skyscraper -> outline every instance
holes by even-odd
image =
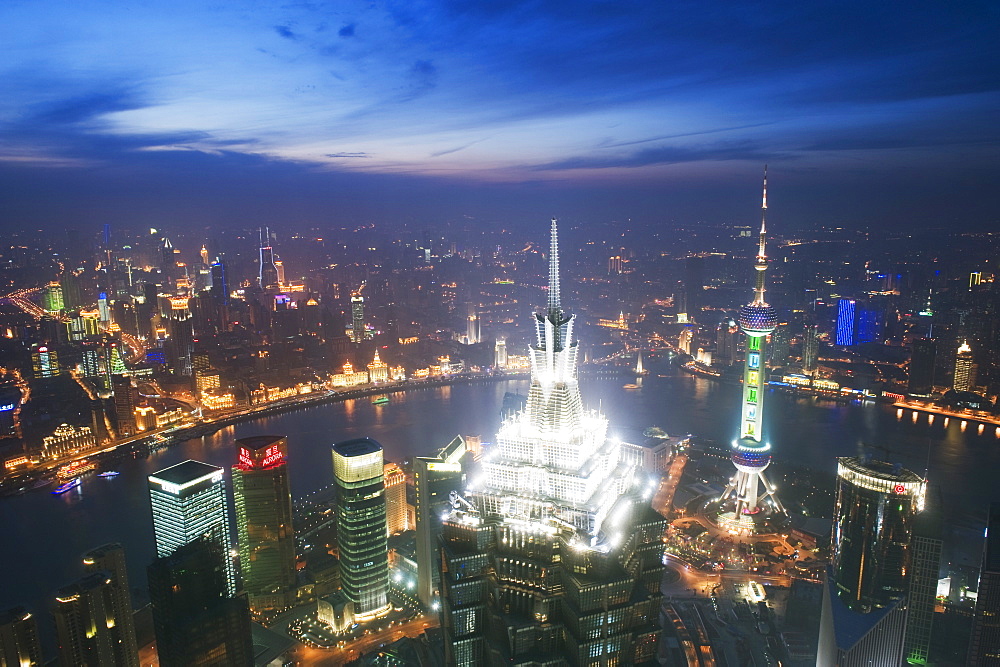
[[[978,593],[967,664],[973,667],[996,665],[1000,659],[1000,503],[992,503],[989,510],[985,544],[979,581]]]
[[[91,574],[102,572],[109,576],[109,598],[115,625],[107,629],[110,634],[115,666],[139,666],[138,650],[134,626],[131,593],[128,582],[125,552],[121,544],[105,544],[85,554],[83,560],[85,571]]]
[[[557,227],[552,220],[547,309],[534,315],[537,339],[531,348],[532,380],[526,407],[503,420],[491,452],[482,457],[482,476],[471,480],[464,496],[455,493],[442,526],[441,607],[446,663],[456,665],[549,664],[644,664],[656,661],[664,521],[648,504],[649,485],[638,469],[638,460],[614,439],[606,438],[608,422],[599,412],[583,409],[577,378],[578,343],[573,336],[574,316],[561,309]]]
[[[369,438],[358,438],[335,444],[332,451],[336,490],[337,516],[337,540],[340,558],[342,590],[354,607],[355,619],[368,620],[387,614],[391,607],[388,601],[388,569],[386,511],[383,476],[384,466],[381,444]]]
[[[923,509],[926,486],[925,480],[914,472],[890,464],[851,457],[838,458],[837,491],[832,544],[833,554],[833,571],[840,597],[848,607],[855,611],[866,613],[876,608],[884,607],[906,594],[907,573],[910,567],[913,516]]]
[[[253,664],[254,653],[251,639],[249,611],[245,599],[230,597],[228,591],[228,555],[221,550],[217,542],[209,538],[199,538],[178,548],[169,556],[156,559],[147,569],[147,573],[159,662],[164,667],[181,667],[230,665],[241,666]]]
[[[832,562],[821,624],[821,647],[818,665],[901,665],[906,635],[910,588],[914,575],[914,517],[925,508],[926,482],[921,476],[898,465],[852,457],[840,457],[838,461],[837,486],[832,539]],[[913,595],[918,610],[912,644],[919,644],[926,601],[923,589],[928,585],[926,578],[936,579],[936,568],[926,544],[920,544],[920,581]]]
[[[296,558],[292,519],[292,503],[286,459],[287,455],[287,442],[284,436],[264,436],[237,439],[237,462],[233,469],[233,481],[238,537],[238,545],[243,585],[253,612],[286,608],[294,602],[296,587]]]
[[[266,228],[261,239],[259,253],[259,267],[258,284],[261,289],[277,289],[279,284],[277,267],[275,266],[273,249],[271,245],[269,228]]]
[[[405,531],[410,528],[407,523],[407,486],[405,472],[396,464],[385,463],[384,468],[384,477],[387,518],[387,534],[392,535]]]
[[[169,556],[178,548],[204,536],[216,544],[224,562],[227,595],[234,596],[236,592],[235,570],[230,556],[231,538],[225,491],[224,469],[191,459],[149,475],[148,481],[157,554],[161,558]]]
[[[37,629],[37,623],[35,617],[22,607],[15,607],[0,613],[0,667],[34,667],[42,664],[41,649]]]
[[[784,514],[784,510],[764,472],[770,463],[770,444],[763,439],[763,412],[766,377],[766,358],[767,336],[778,326],[776,310],[765,299],[765,275],[768,265],[765,247],[766,243],[767,183],[765,167],[763,186],[762,217],[758,250],[755,263],[756,281],[753,301],[740,309],[739,322],[746,336],[746,356],[744,373],[740,437],[732,443],[732,461],[737,470],[720,498],[723,503],[723,520],[729,522],[734,529],[752,531],[754,527],[752,516],[762,510],[764,499],[768,498],[773,509]]]
[[[737,351],[737,334],[739,330],[735,321],[728,317],[725,317],[716,328],[716,351],[713,357],[713,365],[730,366],[736,361]]]
[[[360,290],[352,294],[351,299],[352,321],[352,340],[356,343],[362,342],[365,338],[364,303],[364,299]]]
[[[56,626],[60,664],[91,667],[101,667],[105,665],[138,664],[137,655],[133,658],[122,651],[121,634],[116,626],[120,620],[115,613],[115,592],[109,572],[99,571],[86,576],[75,583],[57,591],[52,611]],[[126,658],[127,662],[118,662],[118,658]]]
[[[431,607],[434,599],[434,591],[438,586],[439,554],[439,544],[442,516],[451,509],[450,493],[454,491],[462,491],[464,478],[460,461],[468,449],[462,436],[457,436],[433,457],[416,457],[413,464],[415,487],[416,548],[418,572],[417,583],[417,596],[426,607]]]
[[[853,346],[856,342],[856,301],[853,299],[843,298],[838,301],[838,311],[836,325],[835,344],[839,346]]]
[[[467,302],[466,332],[466,341],[469,345],[480,343],[480,322],[477,310],[477,304],[474,302]]]
[[[818,330],[818,325],[812,322],[808,322],[804,324],[802,344],[802,363],[804,372],[811,376],[815,375],[818,365],[818,349],[819,345]]]
[[[954,372],[953,390],[957,391],[966,392],[971,391],[974,381],[974,375],[973,371],[974,367],[972,350],[967,341],[963,341],[956,354]]]
[[[936,361],[937,344],[933,338],[919,338],[912,341],[911,356],[908,368],[908,393],[921,396],[928,396],[933,392]]]

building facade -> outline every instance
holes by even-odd
[[[990,507],[986,535],[986,539],[979,581],[979,585],[967,664],[974,667],[1000,664],[1000,503],[993,503]]]
[[[434,457],[415,457],[413,465],[415,489],[416,550],[417,564],[417,595],[424,606],[430,608],[434,601],[439,582],[439,546],[442,515],[451,509],[450,493],[464,489],[461,460],[468,448],[462,436],[457,436]]]
[[[176,549],[207,535],[209,540],[216,544],[223,558],[226,576],[227,595],[232,596],[236,595],[236,578],[233,560],[229,555],[232,543],[226,499],[224,469],[197,461],[188,460],[157,472],[147,478],[150,496],[157,556],[163,558],[171,555]]]
[[[14,667],[34,667],[43,664],[37,626],[36,618],[23,607],[15,607],[0,613],[0,665],[10,665]]]
[[[233,469],[233,481],[239,554],[243,585],[251,610],[255,612],[287,608],[294,603],[296,592],[296,555],[292,519],[292,506],[287,461],[287,442],[284,436],[255,436],[236,440],[237,462]]]
[[[104,572],[109,578],[109,594],[111,610],[114,618],[114,626],[107,629],[110,634],[115,665],[121,667],[138,667],[139,663],[138,650],[134,626],[134,615],[127,573],[127,567],[124,548],[119,544],[114,543],[101,546],[85,554],[83,558],[84,570],[90,574]]]
[[[337,503],[337,541],[340,559],[342,590],[353,606],[356,620],[369,620],[385,615],[391,608],[388,599],[388,553],[383,471],[384,467],[381,444],[369,438],[359,438],[335,444],[332,451]]]

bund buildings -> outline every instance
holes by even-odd
[[[552,220],[547,309],[534,316],[537,339],[531,350],[532,380],[526,407],[504,419],[491,450],[483,458],[481,475],[473,478],[463,496],[450,494],[450,506],[442,522],[441,591],[446,663],[456,665],[654,665],[659,641],[660,588],[665,520],[650,508],[648,483],[639,472],[638,461],[615,439],[607,437],[608,420],[598,412],[584,410],[577,381],[578,344],[573,331],[575,318],[561,306],[556,221]]]

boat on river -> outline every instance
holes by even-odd
[[[81,481],[78,477],[71,480],[60,485],[55,489],[51,493],[55,495],[60,495],[80,486]]]

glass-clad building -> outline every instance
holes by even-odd
[[[342,590],[353,607],[356,620],[368,620],[387,614],[391,608],[387,598],[388,586],[388,558],[382,446],[371,438],[358,438],[335,444],[332,453],[337,496],[337,539],[340,559]]]
[[[157,556],[161,558],[167,557],[180,547],[190,543],[204,535],[217,544],[224,557],[228,596],[234,596],[236,592],[236,581],[234,564],[229,554],[231,547],[231,537],[226,500],[224,469],[194,460],[188,460],[157,472],[147,477],[152,511]]]
[[[914,472],[891,464],[851,457],[840,457],[838,461],[837,496],[835,508],[833,542],[833,569],[839,596],[848,608],[863,613],[887,606],[907,593],[907,576],[910,566],[914,515],[923,510],[927,482]]]
[[[244,590],[248,595],[250,607],[254,612],[274,609],[283,609],[294,603],[296,584],[295,544],[292,521],[292,507],[287,462],[287,441],[283,436],[261,435],[237,440],[237,462],[233,469],[233,480],[240,563]]]

